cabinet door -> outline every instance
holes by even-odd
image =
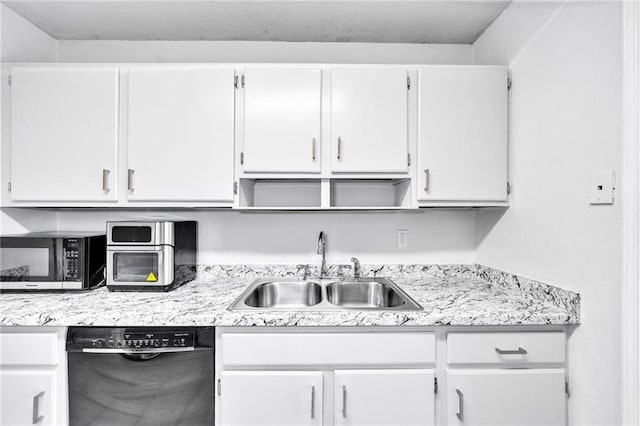
[[[332,172],[408,172],[408,124],[407,69],[362,69],[336,69],[331,72],[331,122]]]
[[[565,369],[532,369],[530,370],[481,370],[447,371],[447,416],[449,425],[566,425]]]
[[[55,409],[57,402],[55,391],[55,371],[38,371],[0,370],[0,425],[44,425],[56,423],[55,418]]]
[[[434,412],[435,399],[434,392],[434,370],[343,370],[335,372],[334,388],[334,417],[336,425],[391,425],[433,425],[435,421]]]
[[[234,92],[234,70],[230,68],[219,68],[203,66],[179,67],[129,68],[128,174],[128,199],[134,201],[233,201]]]
[[[248,68],[245,73],[245,97],[243,167],[244,172],[320,172],[321,136],[321,70],[315,69]]]
[[[322,425],[322,411],[323,377],[322,372],[310,372],[298,371],[294,372],[262,371],[252,372],[223,372],[220,401],[221,405],[220,412],[222,425],[296,425]]]
[[[11,105],[11,199],[19,201],[117,201],[118,96],[118,70],[114,68],[86,68],[78,67],[48,68],[12,68]]]
[[[507,81],[507,70],[503,67],[427,67],[419,69],[419,131],[418,200],[487,201],[505,201],[507,196],[507,108],[508,104]]]

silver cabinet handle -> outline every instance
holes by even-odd
[[[109,178],[110,170],[108,169],[103,169],[102,172],[102,188],[104,192],[108,192],[110,191],[109,184]]]
[[[524,355],[528,353],[524,348],[520,347],[519,346],[517,350],[503,350],[501,349],[496,347],[495,350],[498,354],[503,355],[513,354]]]
[[[347,416],[347,393],[346,386],[344,385],[342,385],[342,412],[343,418],[346,418]]]
[[[426,169],[424,170],[425,176],[425,184],[424,191],[427,192],[429,191],[430,179],[430,169]]]
[[[44,415],[39,415],[39,399],[44,396],[45,392],[41,390],[41,392],[34,396],[33,399],[32,423],[32,424],[36,424],[43,420],[44,419]]]
[[[342,144],[341,137],[338,137],[337,144],[337,159],[340,160],[341,160],[341,146]]]
[[[311,389],[311,419],[314,419],[315,417],[315,386],[312,386]]]
[[[316,159],[316,138],[312,138],[312,160],[315,161]]]
[[[134,170],[132,169],[128,169],[128,173],[127,186],[129,191],[133,191],[133,176]]]
[[[458,413],[457,411],[456,416],[461,422],[465,421],[463,420],[464,414],[464,409],[463,394],[459,389],[455,389],[458,396],[459,408]]]

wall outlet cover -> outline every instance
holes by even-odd
[[[408,230],[402,229],[401,230],[397,230],[397,247],[400,248],[407,248],[408,244]]]
[[[595,205],[611,205],[614,201],[615,177],[614,171],[595,172],[591,174],[590,187],[590,204]]]

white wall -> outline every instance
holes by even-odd
[[[402,64],[467,64],[471,62],[472,49],[470,45],[402,44],[364,43],[322,43],[199,41],[84,41],[64,40],[58,42],[58,62],[173,62],[256,63],[260,62],[281,63],[285,62],[300,63],[357,63]]]
[[[55,62],[57,51],[57,41],[25,19],[4,5],[0,3],[0,35],[1,39],[0,48],[0,60],[3,62]]]
[[[321,256],[316,253],[319,231],[327,232],[327,261],[331,263],[348,263],[352,256],[358,257],[362,263],[468,263],[473,260],[475,245],[473,227],[473,212],[469,210],[430,210],[413,212],[256,212],[218,211],[108,211],[92,209],[83,211],[65,210],[57,212],[58,228],[62,230],[104,231],[106,220],[137,220],[167,218],[173,220],[197,220],[199,224],[199,263],[209,264],[276,263],[292,264],[307,263],[318,264]],[[406,229],[410,232],[408,248],[400,249],[396,247],[396,229]]]
[[[55,212],[45,210],[31,209],[12,208],[10,209],[3,209],[0,213],[0,235],[20,234],[28,232],[49,231],[55,231],[57,227],[57,217]]]
[[[580,292],[582,296],[582,323],[570,338],[569,364],[572,390],[569,405],[570,425],[621,424],[621,335],[621,222],[620,199],[612,206],[590,206],[589,201],[589,181],[591,172],[612,169],[619,172],[621,163],[621,104],[622,16],[620,2],[568,2],[554,9],[547,4],[537,5],[515,2],[474,45],[474,56],[477,63],[510,63],[513,82],[510,109],[510,180],[512,184],[511,206],[507,211],[478,209],[476,217],[477,243],[477,261],[506,271]],[[537,6],[536,17],[549,19],[537,29],[523,24],[523,15]]]

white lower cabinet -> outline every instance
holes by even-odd
[[[45,425],[67,425],[66,382],[66,369],[65,346],[66,329],[62,327],[0,327],[0,426]]]
[[[217,425],[265,425],[410,426],[414,425],[483,426],[558,426],[567,424],[566,363],[566,331],[559,328],[525,332],[517,327],[474,331],[479,328],[423,330],[400,327],[381,331],[364,328],[354,331],[341,331],[324,328],[314,332],[292,327],[264,332],[234,328],[217,328],[216,352],[217,376],[220,380],[216,406]]]
[[[516,425],[520,426],[531,425],[566,425],[565,369],[519,369],[517,370],[464,370],[447,372],[447,425]]]
[[[56,405],[56,371],[0,370],[0,425],[47,425],[56,423],[55,419]]]
[[[391,370],[342,370],[334,372],[334,425],[341,425],[380,426],[385,425],[431,425],[435,424],[434,370]]]
[[[221,377],[222,385],[220,395],[220,412],[222,425],[294,425],[298,426],[307,425],[322,425],[322,412],[323,376],[322,372],[314,371],[233,371],[222,373]]]

